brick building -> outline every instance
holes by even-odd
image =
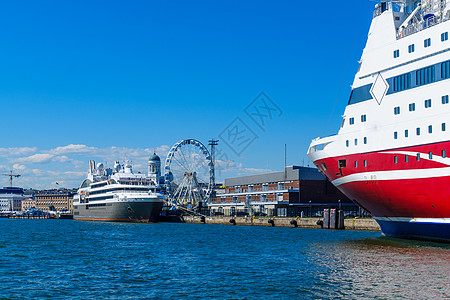
[[[322,212],[324,208],[340,208],[349,213],[356,213],[358,211],[358,207],[329,182],[317,169],[313,168],[295,166],[285,167],[285,171],[256,175],[232,178],[225,179],[225,193],[217,195],[217,200],[209,204],[212,214],[229,216],[238,215],[254,215],[287,217],[288,216],[313,216],[318,215]]]

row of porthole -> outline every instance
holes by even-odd
[[[427,48],[431,46],[431,38],[428,38],[424,40],[424,48]],[[441,34],[441,42],[447,41],[448,39],[448,32],[445,32]],[[412,53],[415,52],[415,44],[412,44],[408,46],[408,53]],[[395,59],[396,58],[400,57],[400,53],[399,49],[397,49],[393,51],[393,55]]]
[[[442,95],[441,102],[443,104],[448,104],[449,102],[449,97],[448,95],[444,95],[443,97]],[[432,104],[431,99],[428,99],[424,101],[424,104],[425,108],[430,108]],[[408,107],[410,112],[415,111],[415,103],[410,103]],[[396,106],[395,108],[394,106],[394,115],[399,115],[400,113],[400,106]]]
[[[339,161],[339,168],[345,168],[346,166],[345,160],[341,160],[343,161]],[[421,153],[417,153],[415,157],[416,157],[416,161],[420,161],[421,159]],[[431,160],[433,159],[433,152],[430,151],[428,154],[428,159]],[[446,150],[442,150],[441,153],[442,158],[446,158]],[[321,163],[321,167],[325,172],[327,169],[326,165],[325,163]],[[404,158],[404,160],[407,164],[409,161],[409,155],[405,155]],[[398,157],[399,156],[394,156],[394,163],[396,164],[399,162]],[[364,160],[363,162],[363,166],[366,167],[368,166],[367,160]],[[358,161],[354,161],[354,167],[357,168],[358,168]]]
[[[441,125],[441,129],[444,133],[446,130],[446,123],[442,123]],[[431,134],[433,133],[433,127],[434,126],[430,125],[428,127],[428,133]],[[417,127],[416,130],[416,135],[420,137],[421,131],[420,127]],[[404,134],[405,138],[409,137],[409,130],[407,129],[405,129]],[[394,132],[394,139],[398,139],[398,131]]]

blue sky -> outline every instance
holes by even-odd
[[[308,164],[306,152],[311,139],[337,132],[367,35],[375,2],[367,0],[347,1],[253,1],[149,1],[13,1],[0,3],[0,30],[2,41],[0,60],[0,98],[2,109],[2,137],[0,141],[0,172],[5,173],[12,169],[22,175],[14,185],[36,188],[55,187],[56,180],[66,187],[78,187],[87,169],[89,159],[113,161],[131,158],[138,169],[145,170],[146,158],[155,148],[162,157],[179,140],[193,138],[206,144],[209,139],[219,137],[221,160],[227,162],[218,175],[219,180],[225,177],[281,170],[284,165],[284,143],[288,149],[288,165]],[[256,137],[243,149],[232,149],[223,141],[237,117]],[[262,91],[269,97],[266,102],[280,109],[266,118],[262,127],[248,113],[261,99],[252,102]],[[8,177],[2,175],[0,184],[8,185]]]

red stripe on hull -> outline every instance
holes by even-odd
[[[449,165],[430,159],[428,155],[431,151],[433,159],[442,158],[443,149],[450,156],[450,142],[442,142],[433,144],[374,152],[332,157],[317,160],[313,162],[323,174],[331,181],[354,174],[366,173],[369,180],[344,182],[337,186],[345,195],[367,210],[375,217],[449,218],[450,218],[450,176],[443,176],[439,177],[390,180],[371,180],[370,176],[371,172],[420,170],[449,168]],[[346,160],[346,167],[339,169],[338,160]],[[411,153],[406,160],[406,155],[394,152],[406,151]],[[421,153],[421,157],[418,161],[416,153]]]

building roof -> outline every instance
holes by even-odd
[[[295,166],[290,166],[285,168],[285,171],[277,172],[255,175],[238,177],[230,178],[225,179],[225,186],[229,187],[234,186],[252,185],[267,183],[274,183],[287,181],[300,180],[326,180],[326,178],[315,168]]]
[[[149,157],[149,161],[160,161],[160,157],[154,153],[153,155]]]

